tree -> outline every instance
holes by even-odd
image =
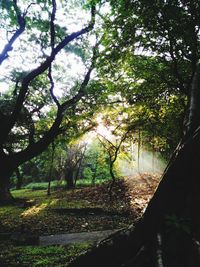
[[[0,64],[6,67],[6,60],[11,64],[9,60],[14,54],[14,44],[20,39],[21,48],[25,49],[26,42],[30,42],[30,46],[35,45],[39,45],[40,49],[39,55],[34,58],[34,61],[38,60],[35,68],[27,71],[13,72],[14,77],[9,76],[14,85],[14,89],[9,101],[13,103],[10,112],[4,112],[1,108],[0,113],[0,123],[1,127],[0,140],[0,161],[1,165],[0,184],[0,204],[13,200],[9,190],[9,183],[10,177],[18,166],[43,152],[54,139],[61,131],[63,118],[66,112],[70,114],[79,101],[86,93],[86,86],[88,85],[96,57],[96,47],[93,51],[93,55],[91,58],[91,63],[87,70],[82,82],[79,82],[79,89],[74,92],[68,93],[64,99],[60,100],[56,96],[54,90],[56,86],[55,79],[53,72],[55,72],[57,65],[56,59],[59,53],[72,43],[88,33],[93,29],[95,21],[95,6],[92,0],[90,5],[91,9],[91,20],[81,29],[71,33],[64,27],[60,26],[56,16],[57,8],[58,3],[54,0],[49,2],[43,1],[21,3],[16,0],[1,2],[2,17],[1,18],[1,24],[6,27],[8,39],[0,55]],[[37,131],[36,125],[39,119],[44,119],[44,115],[40,115],[42,107],[48,107],[48,103],[56,108],[56,116],[52,118],[47,129],[39,133]],[[6,145],[9,139],[18,129],[23,134],[25,142],[23,148],[19,151],[18,149],[11,152],[6,149]],[[20,128],[16,126],[23,112],[24,107],[32,119],[27,124]],[[31,100],[35,94],[39,96],[39,101],[35,103]],[[27,64],[30,64],[26,55]],[[47,99],[52,99],[50,103]],[[36,10],[33,6],[37,6]],[[28,34],[28,39],[25,38]],[[40,36],[37,41],[37,36]]]
[[[143,47],[157,53],[157,57],[164,59],[167,65],[172,67],[172,73],[176,80],[176,90],[181,92],[187,95],[188,101],[186,119],[186,128],[181,141],[173,154],[169,163],[165,171],[161,182],[141,219],[133,228],[121,232],[106,240],[93,250],[70,265],[71,266],[168,266],[200,266],[200,260],[199,249],[200,231],[199,226],[200,220],[199,211],[199,194],[200,182],[199,178],[200,128],[199,118],[200,114],[199,110],[200,106],[200,66],[198,62],[199,56],[199,35],[200,23],[198,15],[200,8],[198,1],[143,1],[111,1],[117,12],[116,20],[117,24],[112,24],[119,26],[119,22],[124,31],[121,35],[126,35],[126,38],[122,38],[126,46],[132,39],[130,32],[135,21],[134,26],[137,32],[136,36],[141,43]]]
[[[121,147],[123,143],[127,137],[128,131],[126,131],[126,132],[121,135],[123,136],[118,136],[118,138],[114,137],[115,138],[114,142],[113,140],[111,140],[102,134],[98,133],[98,138],[100,142],[104,148],[105,152],[108,154],[109,164],[109,170],[112,181],[111,185],[110,183],[109,191],[110,199],[112,196],[112,189],[116,181],[116,177],[114,171],[114,165],[120,152]]]
[[[94,185],[97,181],[107,180],[110,175],[109,172],[108,163],[107,165],[108,158],[107,153],[106,155],[104,149],[101,144],[102,143],[99,143],[98,139],[94,138],[92,143],[87,145],[89,146],[88,147],[86,151],[85,156],[83,163],[83,179],[91,180],[91,183]]]
[[[78,143],[70,146],[68,146],[67,153],[67,157],[65,161],[65,166],[64,170],[65,174],[65,179],[67,183],[67,188],[70,189],[74,188],[76,184],[77,179],[79,174],[83,159],[84,159],[86,148],[86,144],[84,143]]]
[[[17,179],[16,186],[16,190],[21,189],[23,182],[23,178],[20,172],[19,168],[17,168],[15,172],[16,174]]]

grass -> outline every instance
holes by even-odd
[[[47,191],[48,186],[48,182],[40,182],[36,183],[35,181],[24,186],[23,189],[36,190],[45,190]],[[66,182],[64,181],[51,181],[51,190],[53,190],[64,189],[66,186]],[[92,186],[92,182],[91,179],[78,179],[76,183],[76,187]],[[96,186],[97,185],[104,183],[104,182],[110,180],[108,179],[97,179],[95,182]],[[18,190],[13,189],[13,192]]]
[[[92,246],[88,243],[79,244],[67,246],[58,246],[38,247],[28,246],[18,247],[7,244],[7,246],[1,244],[0,247],[1,250],[0,255],[0,266],[2,267],[6,266],[13,267],[44,267],[51,266],[62,267],[67,266],[70,260],[87,250]]]
[[[84,207],[84,201],[66,201],[66,199],[59,199],[59,194],[57,195],[58,192],[54,192],[50,197],[47,197],[46,190],[38,190],[22,189],[20,190],[13,190],[12,193],[15,198],[23,198],[27,200],[33,200],[37,203],[32,207],[26,208],[8,205],[9,206],[0,207],[0,232],[6,233],[19,232],[23,223],[32,233],[46,234],[64,232],[69,232],[70,227],[74,230],[75,219],[68,216],[60,216],[51,212],[51,208],[62,207]],[[5,240],[1,240],[0,247],[0,267],[41,267],[54,266],[59,267],[66,266],[69,261],[90,247],[91,247],[91,244],[85,243],[68,246],[51,246],[45,247],[23,246],[17,246]],[[67,191],[65,194],[66,197],[72,193]],[[77,220],[78,224],[79,225],[84,223]]]
[[[9,205],[4,207],[0,207],[0,233],[5,233],[20,232],[23,225],[28,233],[43,235],[48,234],[54,234],[74,232],[92,231],[122,228],[128,225],[132,222],[132,218],[123,218],[116,216],[98,216],[92,215],[65,214],[59,214],[54,211],[54,209],[61,208],[91,208],[100,207],[103,209],[108,209],[113,207],[120,208],[124,201],[119,197],[118,202],[109,203],[107,196],[107,186],[86,187],[69,190],[52,191],[52,195],[48,196],[46,190],[42,189],[38,190],[34,190],[26,188],[19,190],[13,190],[12,195],[17,199],[25,199],[28,201],[33,201],[34,205],[26,208],[22,206],[13,206]],[[55,246],[43,247],[25,246],[21,247],[16,245],[5,240],[1,240],[0,247],[0,267],[11,267],[20,266],[18,267],[54,266],[58,267],[67,266],[67,262],[78,255],[84,250],[91,246],[91,244],[80,244],[72,246]]]
[[[24,187],[25,189],[40,190],[47,190],[48,186],[48,182],[42,182],[38,183],[30,183]],[[56,181],[51,181],[51,188],[52,190],[56,190],[62,188],[64,188],[66,184],[63,180],[62,182]]]
[[[43,189],[41,190],[24,189],[19,189],[21,190],[12,190],[11,192],[14,198],[20,198],[29,199],[29,200],[31,199],[46,198],[47,194],[47,191]]]

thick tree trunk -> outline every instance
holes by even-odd
[[[18,167],[15,171],[17,179],[16,187],[16,191],[17,190],[21,189],[23,181],[22,175],[21,174],[19,170],[19,169]]]
[[[2,164],[0,168],[0,205],[4,205],[13,202],[13,198],[10,192],[10,178],[15,169],[16,168],[13,168],[9,161],[4,159],[1,160],[0,158],[0,161]]]
[[[70,169],[67,171],[66,177],[65,175],[65,179],[67,183],[67,189],[73,189],[75,187],[74,176],[74,170]]]
[[[8,179],[7,175],[6,177],[1,177],[0,182],[0,205],[3,205],[11,203],[14,201],[12,196],[10,192],[9,185],[7,177]]]
[[[193,77],[193,79],[191,89],[190,98],[189,109],[189,113],[187,125],[187,132],[192,133],[198,126],[200,122],[200,103],[199,105],[200,97],[200,60],[197,64],[196,71]]]

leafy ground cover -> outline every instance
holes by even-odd
[[[143,174],[136,177],[129,177],[117,181],[113,189],[111,201],[108,192],[109,183],[70,190],[63,190],[53,191],[51,195],[47,197],[46,190],[35,190],[25,189],[12,191],[13,195],[16,199],[25,199],[31,203],[30,207],[25,207],[20,204],[13,206],[0,207],[0,233],[12,233],[24,231],[30,234],[44,235],[66,233],[105,230],[109,230],[123,228],[133,223],[139,218],[156,187],[159,179],[158,175]],[[29,246],[17,246],[10,241],[2,241],[0,247],[0,266],[66,266],[70,259],[77,255],[85,249],[91,246],[91,244],[82,244],[70,246],[50,246],[45,248]]]

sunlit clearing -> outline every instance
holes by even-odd
[[[135,176],[139,174],[146,173],[153,173],[162,174],[166,166],[166,163],[162,159],[159,153],[145,150],[146,149],[140,149],[140,152],[138,156],[138,148],[136,144],[131,158],[127,158],[119,159],[118,163],[119,167],[120,174],[125,177],[126,176]]]
[[[40,204],[42,205],[37,206],[39,205],[36,205],[24,211],[21,215],[23,218],[34,216],[41,212],[42,211],[47,207],[47,204]]]

